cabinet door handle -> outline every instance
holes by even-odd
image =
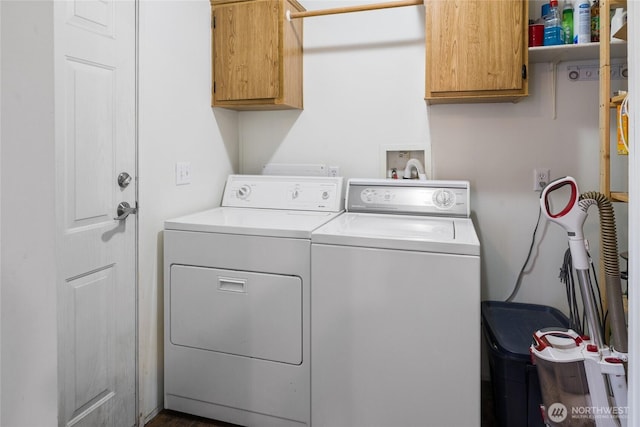
[[[526,65],[523,64],[522,67],[522,78],[525,79],[527,78],[527,69]]]

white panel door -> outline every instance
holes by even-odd
[[[58,293],[59,393],[59,425],[64,426],[103,426],[124,427],[136,425],[136,288],[135,273],[136,215],[117,220],[117,205],[123,201],[136,206],[136,179],[123,189],[118,183],[118,175],[123,171],[135,177],[136,26],[136,4],[134,0],[54,0],[54,47],[57,189],[60,276]]]

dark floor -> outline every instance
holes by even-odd
[[[174,411],[164,410],[148,423],[145,427],[236,427],[236,425],[180,413]],[[482,427],[495,427],[493,411],[493,401],[491,391],[491,384],[487,381],[483,381],[481,390],[482,394]]]
[[[145,425],[148,427],[237,427],[236,425],[194,416],[174,411],[164,410]]]

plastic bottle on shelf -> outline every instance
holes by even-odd
[[[573,16],[574,20],[573,29],[573,44],[579,44],[590,43],[591,39],[591,5],[589,0],[576,0]]]
[[[558,8],[558,0],[551,0],[549,13],[544,18],[544,46],[563,44],[561,20]]]
[[[563,32],[562,36],[564,44],[573,44],[573,6],[571,2],[567,0],[564,5],[562,13],[562,26]]]
[[[590,37],[592,42],[599,42],[599,14],[600,10],[599,5],[599,0],[595,0],[591,6],[590,12],[591,20],[591,33]]]
[[[543,24],[546,17],[549,13],[550,9],[550,4],[548,3],[544,3],[541,7],[541,16],[539,20],[538,19],[538,23]]]

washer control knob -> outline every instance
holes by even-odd
[[[250,195],[251,191],[251,187],[248,185],[243,185],[236,191],[236,195],[239,199],[244,200]]]
[[[443,209],[449,209],[455,205],[456,199],[455,194],[449,190],[440,189],[433,193],[433,199],[432,197],[433,202],[438,208]]]
[[[361,200],[366,203],[372,203],[374,200],[375,194],[375,190],[368,188],[361,192]]]
[[[298,189],[294,189],[291,194],[292,199],[296,199],[299,197],[299,193],[300,194]]]
[[[327,200],[328,199],[330,195],[328,191],[323,191],[321,196],[323,200]]]

